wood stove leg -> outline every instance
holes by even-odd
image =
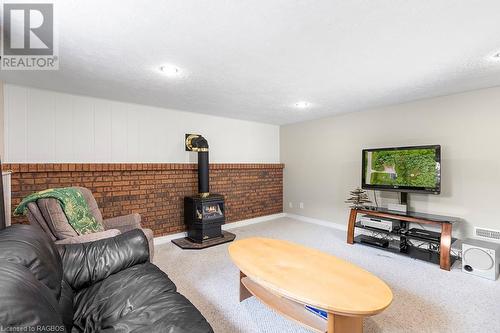
[[[332,313],[328,313],[327,333],[363,333],[363,317],[352,317],[337,315]]]
[[[240,270],[240,281],[239,279],[240,289],[239,293],[240,297],[240,302],[241,302],[248,298],[253,296],[247,289],[243,284],[241,281],[241,279],[245,278],[247,276],[242,272]]]
[[[452,223],[443,223],[441,226],[441,230],[440,253],[440,267],[441,269],[449,271],[451,267],[451,263],[450,252],[451,248],[452,228]]]
[[[351,209],[350,213],[348,226],[347,231],[347,243],[349,244],[353,244],[354,242],[354,233],[355,225],[357,214],[357,210],[355,209]]]

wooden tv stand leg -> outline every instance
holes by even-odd
[[[451,267],[451,260],[450,256],[452,232],[452,223],[443,223],[441,226],[441,230],[440,253],[440,268],[449,271]]]
[[[241,281],[242,279],[246,277],[246,275],[242,272],[240,270],[239,286],[240,290],[239,291],[240,298],[240,302],[244,301],[244,300],[253,296],[243,284]]]
[[[357,210],[355,209],[351,209],[350,213],[348,226],[347,231],[347,243],[349,244],[353,244],[354,242],[354,233],[355,225],[357,214]]]
[[[327,333],[363,333],[363,317],[351,317],[333,314],[334,313],[328,313]]]

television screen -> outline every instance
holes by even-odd
[[[367,149],[363,150],[362,177],[362,189],[369,189],[388,190],[406,192],[425,192],[439,194],[441,185],[441,173],[440,156],[441,148],[438,144],[431,146],[425,146],[405,147],[389,148]]]

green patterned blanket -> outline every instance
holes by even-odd
[[[24,198],[14,211],[14,215],[21,215],[26,213],[27,209],[27,204],[31,202],[35,202],[39,199],[46,198],[50,198],[57,199],[68,220],[69,223],[79,235],[89,234],[95,232],[104,231],[103,225],[98,221],[94,217],[91,213],[87,203],[81,191],[74,188],[58,188],[54,189],[49,189],[39,192],[34,193]]]

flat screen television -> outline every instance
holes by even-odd
[[[427,146],[418,146],[386,148],[366,149],[362,150],[362,188],[367,189],[406,192],[415,192],[439,194],[441,190],[441,145],[429,145]]]

